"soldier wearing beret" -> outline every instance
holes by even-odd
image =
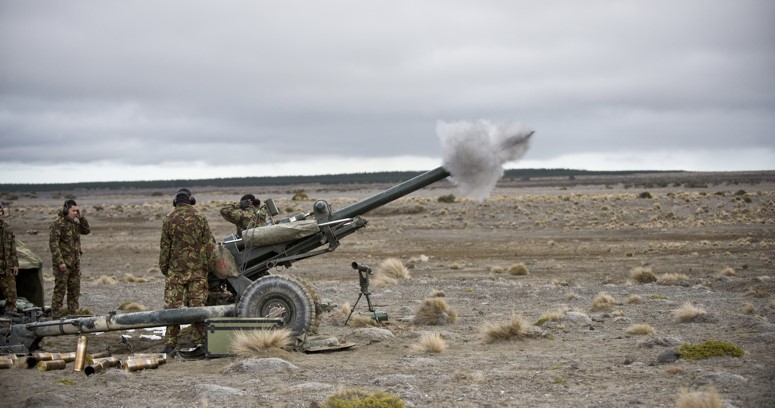
[[[55,286],[52,298],[52,317],[59,318],[66,314],[73,315],[79,311],[80,283],[80,260],[82,254],[80,236],[90,234],[89,223],[75,201],[71,199],[65,202],[57,218],[51,225],[49,229],[49,245],[52,258],[52,264],[55,281]],[[62,310],[65,294],[67,298],[67,312]]]
[[[16,277],[18,273],[19,264],[16,249],[15,238],[12,228],[4,221],[5,209],[0,205],[0,288],[5,299],[4,306],[0,304],[0,314],[6,314],[6,312],[16,312],[16,306],[17,294],[16,287]]]
[[[165,217],[162,228],[160,246],[159,268],[165,277],[165,309],[179,308],[183,306],[200,307],[205,305],[208,294],[208,283],[207,278],[214,255],[214,241],[207,219],[194,208],[196,201],[188,189],[180,189],[173,200],[174,210]],[[164,353],[170,353],[178,345],[179,325],[168,325],[166,331]],[[197,346],[204,343],[205,335],[204,322],[193,324],[192,340]]]

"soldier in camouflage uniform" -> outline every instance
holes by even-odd
[[[74,200],[66,200],[58,217],[51,225],[49,231],[49,244],[52,257],[52,264],[55,281],[55,286],[52,298],[52,317],[59,318],[66,314],[73,315],[77,313],[79,309],[80,283],[80,259],[82,254],[80,236],[90,234],[89,223]],[[67,311],[63,313],[62,308],[65,295],[67,295]]]
[[[264,226],[266,225],[267,212],[262,208],[260,208],[260,201],[252,194],[246,194],[241,198],[239,203],[231,204],[225,207],[221,208],[220,213],[225,220],[237,226],[237,236],[241,236],[242,231],[247,229]]]
[[[180,189],[173,201],[175,209],[166,216],[163,222],[160,245],[159,269],[165,276],[165,309],[179,308],[183,306],[200,307],[205,305],[208,294],[208,285],[207,276],[214,257],[214,240],[206,218],[193,207],[196,201],[188,189]],[[169,354],[177,345],[180,325],[168,325],[166,332],[164,352]],[[204,322],[192,324],[194,331],[192,339],[197,346],[204,342],[205,331]]]
[[[16,250],[15,237],[10,225],[4,222],[4,208],[0,205],[0,287],[5,299],[4,307],[0,304],[0,314],[6,314],[6,312],[15,312],[17,295],[16,286],[16,277],[18,273],[19,264]]]

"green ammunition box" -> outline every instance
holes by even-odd
[[[281,327],[283,323],[283,319],[279,318],[252,318],[224,317],[222,318],[211,318],[205,320],[206,342],[205,346],[206,352],[206,357],[218,357],[235,355],[232,349],[232,343],[234,335],[239,331],[268,330]]]

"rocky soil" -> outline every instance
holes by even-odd
[[[340,306],[354,303],[359,293],[357,274],[349,267],[353,260],[378,268],[385,259],[398,258],[409,270],[411,277],[382,285],[372,284],[372,299],[378,310],[387,311],[390,320],[379,327],[344,326],[341,308],[323,316],[319,333],[357,344],[347,351],[310,354],[272,349],[252,358],[232,357],[201,360],[173,359],[159,368],[130,373],[114,369],[88,377],[71,369],[46,372],[16,368],[0,371],[0,393],[4,406],[48,407],[227,406],[307,407],[321,405],[335,392],[351,388],[387,392],[404,400],[407,406],[673,407],[680,389],[703,390],[714,387],[727,407],[775,407],[775,174],[753,184],[717,180],[706,174],[704,187],[671,184],[630,186],[613,179],[589,185],[547,180],[499,185],[484,203],[458,197],[454,203],[439,203],[438,197],[457,192],[444,182],[367,214],[368,227],[345,239],[335,252],[308,259],[275,273],[301,277],[313,283],[320,296]],[[171,191],[72,191],[86,210],[94,233],[84,237],[82,306],[97,314],[110,313],[129,300],[155,310],[163,307],[163,281],[156,265],[161,219],[170,209]],[[8,219],[21,239],[44,259],[48,301],[53,285],[46,230],[62,200],[43,193],[14,201]],[[310,211],[313,201],[292,201],[293,191],[303,189],[310,198],[323,198],[339,208],[381,190],[374,186],[255,188],[261,198],[273,197],[288,214]],[[116,355],[162,349],[158,329],[88,335],[90,350],[109,349]],[[738,345],[746,354],[698,360],[665,360],[659,355],[684,343],[699,343],[716,339]],[[195,192],[199,207],[207,216],[218,241],[233,230],[216,212],[225,201],[237,199],[244,191],[211,189]],[[418,325],[411,319],[427,298],[440,296],[458,317],[445,325]],[[533,335],[508,341],[484,342],[484,327],[508,323],[515,314],[526,321]],[[63,352],[75,350],[75,335],[45,338],[42,350]],[[447,348],[440,352],[420,351],[418,345],[424,333],[440,333]],[[675,312],[687,303],[706,312],[703,318],[679,322]],[[640,284],[630,274],[638,266],[651,271],[658,281]],[[530,273],[516,276],[509,271],[521,262]],[[595,306],[602,291],[609,295],[613,303]],[[637,334],[634,325],[649,325],[653,333]],[[128,345],[120,341],[120,335],[131,336]],[[362,300],[355,311],[366,311]]]

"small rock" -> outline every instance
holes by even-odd
[[[280,373],[293,371],[299,369],[295,365],[278,358],[264,358],[262,359],[249,359],[238,361],[225,369],[223,374],[236,373]]]
[[[672,363],[676,361],[680,358],[679,354],[674,349],[670,349],[661,353],[657,358],[657,364],[667,364]]]
[[[373,342],[379,342],[389,340],[395,338],[395,336],[390,330],[379,328],[363,328],[355,330],[352,336],[358,338],[364,339]]]

